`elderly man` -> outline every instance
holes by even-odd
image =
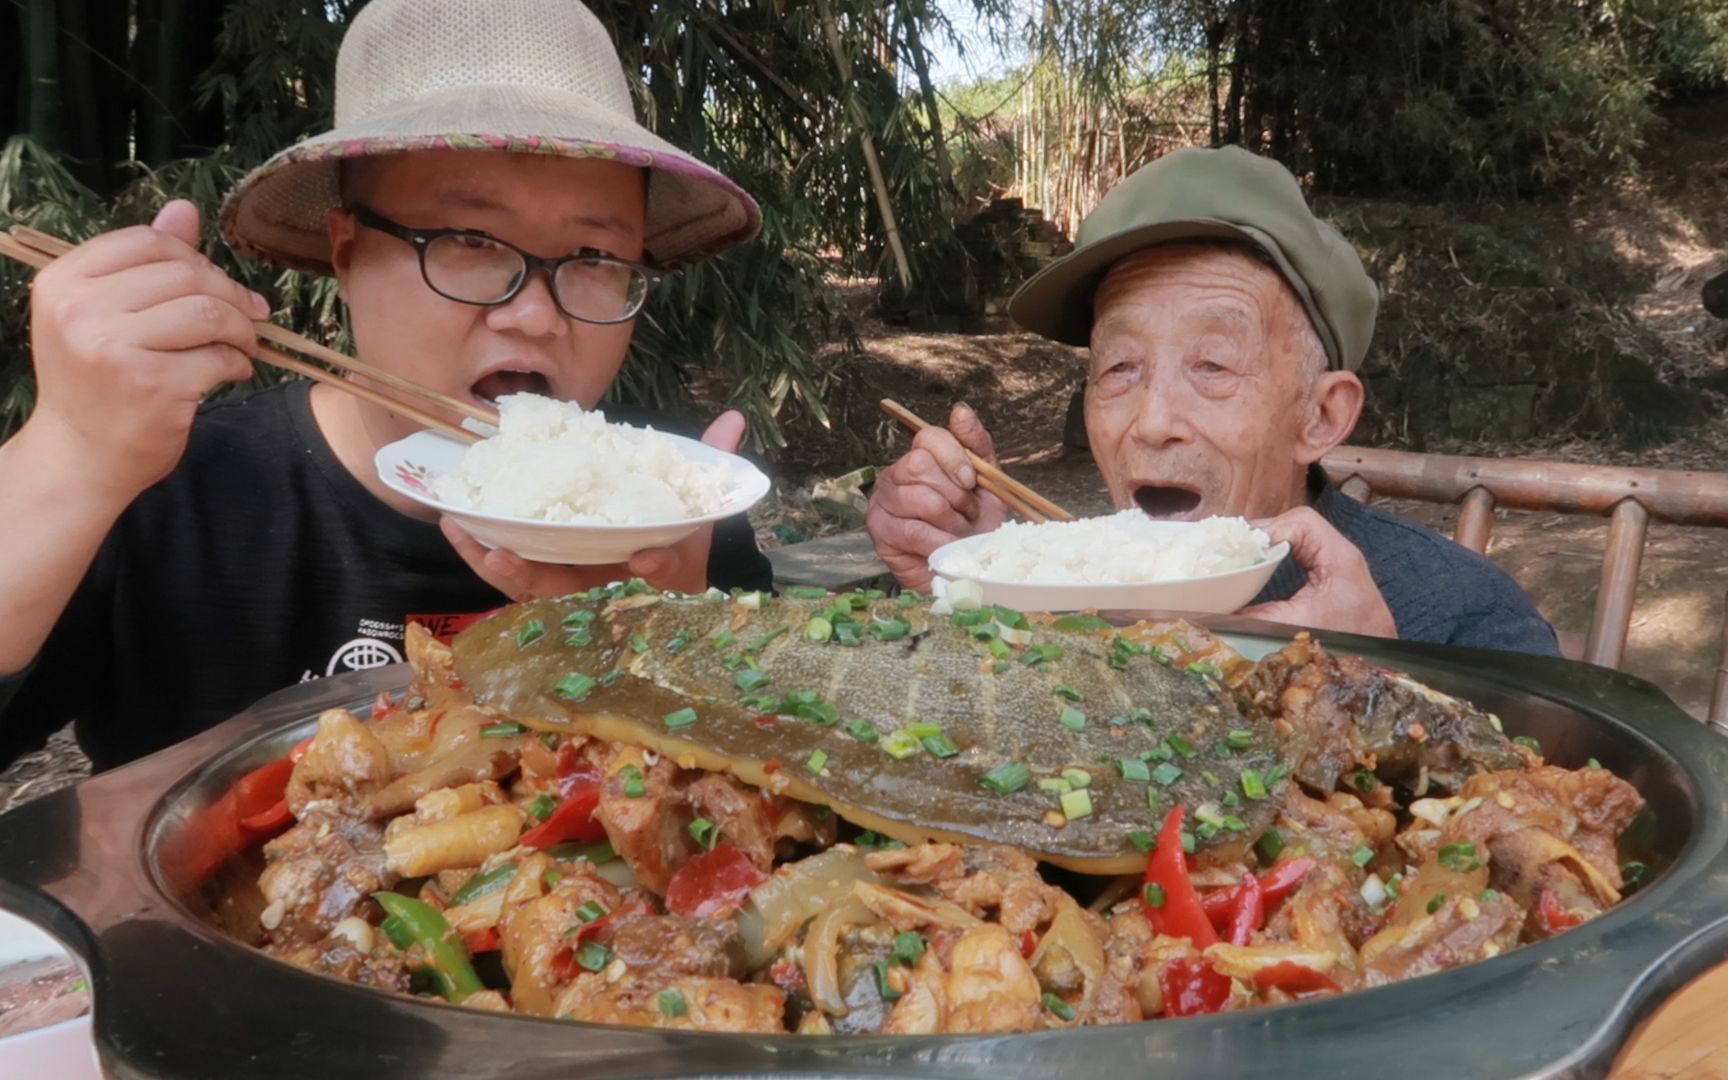
[[[1022,327],[1054,340],[1091,348],[1084,411],[1092,450],[1114,504],[1166,519],[1245,515],[1294,550],[1247,614],[1291,624],[1432,642],[1556,654],[1555,634],[1516,583],[1489,561],[1415,524],[1351,500],[1329,484],[1317,463],[1350,434],[1361,412],[1364,390],[1356,372],[1369,346],[1378,300],[1376,287],[1343,237],[1311,213],[1293,177],[1275,162],[1235,149],[1175,151],[1135,172],[1107,194],[1082,225],[1075,250],[1027,282],[1011,301],[1010,314]],[[998,527],[1007,515],[1001,502],[979,489],[966,450],[993,461],[991,438],[973,411],[960,404],[944,429],[928,428],[877,482],[867,522],[877,550],[905,586],[921,587],[931,579],[926,559],[940,544]]]

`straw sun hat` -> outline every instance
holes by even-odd
[[[224,238],[240,254],[296,269],[331,273],[325,213],[340,203],[337,181],[340,160],[431,149],[501,151],[611,160],[650,170],[645,245],[653,264],[668,269],[701,260],[755,235],[761,214],[750,196],[723,175],[665,142],[637,123],[620,61],[600,20],[576,0],[372,0],[348,29],[337,60],[334,129],[285,149],[244,178],[225,200],[220,219]]]

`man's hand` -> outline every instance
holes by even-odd
[[[1241,611],[1241,615],[1300,626],[1391,638],[1398,637],[1396,623],[1372,577],[1362,552],[1310,507],[1298,507],[1274,518],[1253,522],[1275,541],[1290,541],[1292,557],[1307,570],[1307,584],[1289,599],[1252,606]]]
[[[252,320],[269,317],[269,303],[232,279],[197,251],[198,211],[191,203],[179,199],[164,206],[150,226],[124,229],[87,241],[43,270],[32,285],[32,353],[38,378],[38,405],[31,419],[33,438],[82,463],[87,491],[124,503],[169,473],[183,454],[194,415],[206,394],[222,382],[248,379],[257,338]]]
[[[932,551],[954,540],[996,529],[1007,519],[1007,509],[999,499],[978,487],[978,478],[966,451],[995,464],[992,440],[975,413],[965,404],[954,405],[947,429],[931,427],[916,433],[910,451],[877,477],[865,523],[876,550],[905,588],[926,589],[932,578],[927,561]]]
[[[478,576],[514,601],[560,596],[639,576],[657,588],[696,594],[708,588],[707,567],[714,527],[706,525],[671,547],[646,549],[633,554],[628,563],[599,566],[569,566],[528,561],[509,551],[487,548],[448,517],[441,519],[441,527],[447,539]],[[705,444],[733,453],[742,443],[747,424],[741,413],[729,410],[711,423],[701,438]]]

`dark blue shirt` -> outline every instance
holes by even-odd
[[[1317,471],[1311,486],[1311,506],[1364,554],[1371,574],[1393,616],[1400,639],[1559,656],[1555,632],[1520,586],[1505,572],[1488,559],[1413,522],[1356,501],[1325,480]],[[1256,603],[1289,599],[1306,583],[1306,571],[1292,559],[1286,559],[1256,599]]]

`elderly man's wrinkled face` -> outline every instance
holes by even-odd
[[[1095,295],[1086,419],[1092,451],[1118,508],[1137,506],[1153,517],[1189,520],[1212,515],[1271,516],[1302,502],[1306,467],[1347,435],[1360,409],[1361,391],[1354,375],[1324,371],[1324,353],[1301,304],[1276,271],[1245,252],[1218,245],[1173,244],[1138,253],[1112,266]]]

